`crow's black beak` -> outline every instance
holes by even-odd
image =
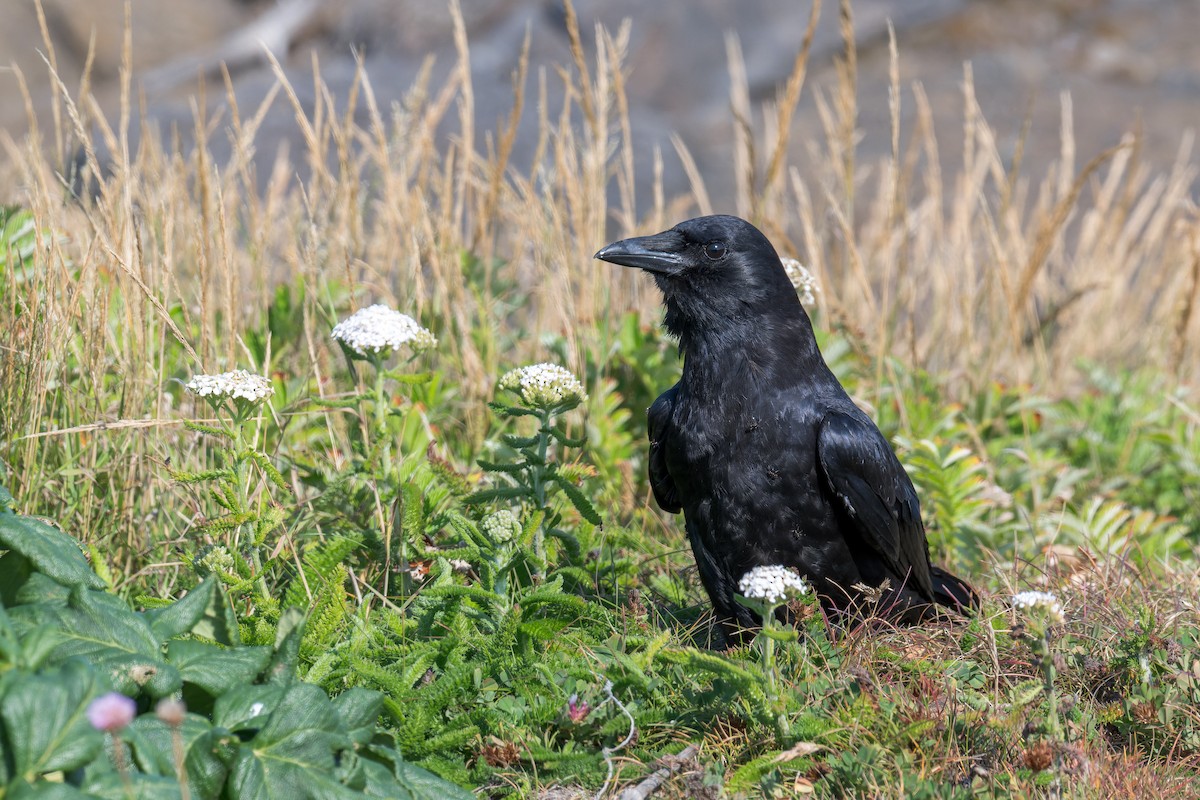
[[[683,253],[685,242],[681,235],[673,231],[667,231],[656,235],[621,240],[608,245],[596,253],[594,258],[623,266],[636,267],[655,274],[672,275],[681,270],[685,264]]]

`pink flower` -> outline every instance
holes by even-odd
[[[577,694],[572,694],[568,700],[568,707],[567,712],[568,716],[573,723],[577,724],[581,722],[587,717],[591,710],[586,701],[579,702]]]
[[[93,727],[100,731],[113,732],[119,731],[131,723],[136,715],[136,705],[133,699],[116,692],[111,692],[92,701],[89,705],[86,712],[89,721]]]

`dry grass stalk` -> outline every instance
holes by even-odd
[[[315,101],[305,106],[272,56],[278,84],[259,108],[240,109],[226,75],[224,113],[210,114],[204,93],[195,100],[194,148],[184,151],[146,129],[134,149],[129,133],[138,118],[127,36],[119,117],[114,127],[100,114],[86,78],[74,95],[57,73],[53,47],[47,47],[47,67],[54,76],[54,131],[32,130],[23,142],[5,138],[5,172],[36,219],[38,269],[19,285],[8,279],[9,319],[16,319],[1,371],[5,437],[20,486],[37,486],[40,439],[18,436],[109,421],[174,416],[163,391],[187,369],[219,370],[247,364],[244,333],[265,328],[265,303],[282,282],[302,286],[304,348],[274,352],[259,368],[312,379],[320,393],[337,357],[326,341],[331,323],[352,306],[387,301],[438,326],[444,345],[437,364],[461,388],[461,425],[477,438],[483,435],[485,400],[503,366],[546,356],[536,331],[565,336],[573,370],[599,348],[613,315],[632,309],[657,315],[655,290],[624,271],[596,269],[589,258],[615,220],[622,234],[661,228],[686,215],[728,209],[730,201],[712,197],[682,138],[672,140],[694,191],[682,199],[663,196],[657,158],[651,208],[639,215],[634,198],[633,136],[622,70],[630,30],[597,31],[587,47],[573,10],[567,11],[573,64],[537,78],[536,97],[527,97],[527,48],[514,75],[514,109],[487,147],[477,148],[467,37],[456,7],[458,66],[444,85],[432,87],[428,65],[401,104],[382,110],[362,69],[348,97],[333,97],[314,62]],[[1200,339],[1194,235],[1198,217],[1188,198],[1196,171],[1187,139],[1172,171],[1154,175],[1139,161],[1134,137],[1075,171],[1069,107],[1065,106],[1061,163],[1037,181],[1006,164],[973,95],[969,67],[964,77],[963,161],[951,171],[942,166],[926,94],[912,87],[917,120],[911,133],[901,130],[898,52],[891,50],[891,151],[877,164],[857,163],[856,83],[860,78],[848,2],[840,3],[845,48],[836,85],[814,97],[824,133],[798,162],[789,160],[788,130],[806,79],[813,18],[778,100],[757,111],[750,102],[736,42],[730,42],[739,209],[756,217],[789,255],[799,255],[823,283],[821,325],[844,327],[882,364],[892,351],[914,365],[964,379],[963,392],[997,378],[1039,382],[1045,390],[1068,389],[1078,359],[1170,367],[1181,382],[1195,379]],[[110,431],[108,448],[80,445],[67,454],[83,470],[100,470],[122,452],[127,485],[154,485],[147,440]],[[257,136],[276,92],[289,102],[305,145],[299,153],[260,153]],[[537,147],[528,175],[510,168],[518,119],[527,105],[538,115]],[[209,144],[213,136],[232,137],[229,163],[215,163]],[[551,108],[549,83],[561,81],[563,104]],[[465,256],[480,263],[470,282],[463,279]],[[436,131],[457,122],[457,135],[445,142]],[[619,206],[610,209],[608,191],[615,181]]]

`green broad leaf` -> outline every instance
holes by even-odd
[[[82,787],[88,798],[98,798],[102,800],[182,800],[182,793],[175,777],[132,773],[123,776],[114,769],[101,773],[89,774],[88,779]]]
[[[16,592],[10,607],[29,605],[39,605],[65,607],[69,601],[72,589],[39,572],[30,572],[25,582],[14,587]],[[0,559],[0,563],[10,558],[30,563],[24,557],[17,553],[10,551],[7,555]],[[0,585],[3,585],[4,576],[0,573]]]
[[[591,503],[574,483],[567,479],[556,475],[553,480],[561,487],[573,506],[586,521],[594,525],[599,526],[603,524],[602,518]]]
[[[167,643],[167,661],[177,669],[182,680],[200,687],[215,698],[234,687],[251,683],[264,669],[273,654],[269,647],[249,647],[227,648],[197,640],[175,640]]]
[[[149,625],[142,617],[131,610],[121,598],[106,593],[87,590],[74,591],[66,608],[50,609],[50,620],[59,625],[62,640],[56,654],[60,658],[79,656],[94,658],[115,655],[142,656],[151,659],[158,658],[160,646]]]
[[[271,713],[278,707],[285,692],[285,687],[274,685],[249,685],[236,688],[220,696],[215,703],[212,718],[214,726],[234,731],[262,727]]]
[[[23,780],[12,785],[4,795],[5,800],[95,800],[96,795],[86,793],[68,784],[41,781],[31,784]]]
[[[104,589],[104,584],[91,568],[75,539],[50,525],[35,518],[8,513],[0,514],[0,548],[19,553],[30,561],[33,569],[51,578],[62,585],[71,587],[80,586],[97,589]]]
[[[207,615],[216,611],[216,607],[223,599],[217,589],[217,580],[210,576],[178,600],[165,607],[146,611],[142,615],[148,622],[153,635],[160,641],[172,639],[192,632]]]
[[[213,596],[200,619],[190,630],[190,634],[230,647],[238,647],[242,644],[238,620],[224,588],[215,577],[210,579],[213,585]]]
[[[351,746],[335,707],[321,689],[309,684],[297,683],[281,691],[281,697],[254,738],[241,746],[230,773],[227,794],[240,800],[262,800],[305,797],[319,800],[361,796],[332,779],[336,762],[335,754]]]
[[[92,656],[93,663],[97,666],[105,669],[115,690],[132,697],[136,697],[143,692],[153,698],[159,698],[175,693],[181,689],[182,681],[176,668],[158,658],[152,659],[140,655],[110,654]]]
[[[6,487],[0,485],[0,514],[7,513],[11,513],[15,508],[15,498]]]
[[[175,668],[162,660],[159,643],[142,617],[130,610],[122,599],[105,593],[86,589],[76,589],[64,607],[41,604],[20,606],[12,610],[12,619],[26,629],[44,627],[52,629],[48,642],[43,642],[43,660],[48,662],[80,657],[106,672],[114,688],[133,697],[144,691],[157,698],[180,689],[181,681]]]
[[[333,699],[333,703],[351,740],[357,745],[369,743],[376,733],[376,724],[383,709],[383,696],[381,692],[355,687],[342,693]]]
[[[88,704],[107,689],[100,681],[98,672],[82,662],[68,662],[62,668],[37,674],[19,673],[4,682],[4,694],[0,698],[0,716],[16,774],[30,781],[45,772],[74,770],[90,762],[102,751],[104,735],[92,727],[86,716]]]
[[[363,747],[356,753],[357,757],[349,769],[353,771],[354,786],[362,792],[359,796],[388,798],[392,800],[475,800],[475,795],[422,768],[405,761],[393,747],[375,744]]]
[[[18,599],[18,592],[23,588],[34,573],[32,563],[20,553],[13,551],[9,551],[0,556],[0,605],[10,607],[21,604]]]
[[[397,766],[397,775],[399,783],[413,800],[473,800],[475,795],[457,786],[422,768],[407,762],[400,762]]]
[[[142,772],[165,776],[176,776],[176,743],[183,753],[190,794],[194,797],[217,797],[224,785],[229,770],[221,756],[231,756],[237,749],[236,738],[226,731],[216,730],[206,718],[195,714],[187,714],[177,730],[150,714],[142,714],[122,734],[122,738],[131,748],[134,760]]]
[[[285,686],[295,681],[299,659],[300,646],[305,626],[305,615],[299,608],[288,608],[281,616],[276,629],[276,639],[273,655],[264,674],[264,678],[272,683]]]

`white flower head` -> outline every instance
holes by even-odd
[[[235,370],[215,375],[196,375],[185,386],[186,390],[195,395],[217,399],[226,398],[237,400],[243,400],[256,404],[272,395],[274,391],[270,381],[265,377],[243,370]]]
[[[551,363],[541,363],[512,370],[501,377],[498,385],[500,389],[509,390],[520,396],[523,402],[532,407],[541,408],[564,407],[573,407],[586,400],[587,396],[582,385],[574,375],[562,367]]]
[[[797,573],[784,566],[757,566],[744,574],[738,584],[739,592],[748,599],[765,601],[772,604],[777,604],[789,599],[797,598],[808,593],[809,587]]]
[[[782,263],[791,282],[797,291],[803,304],[810,305],[815,303],[815,294],[821,291],[812,272],[798,260],[794,258],[782,258]]]
[[[1036,614],[1044,614],[1045,618],[1054,623],[1061,624],[1065,621],[1064,610],[1060,602],[1054,594],[1041,591],[1024,591],[1013,595],[1012,604],[1015,609]]]
[[[508,542],[521,533],[521,524],[516,515],[510,509],[501,509],[483,518],[479,525],[486,534],[497,542]]]
[[[357,312],[334,327],[331,336],[357,355],[366,356],[379,353],[386,349],[397,351],[407,346],[415,353],[437,346],[437,339],[430,331],[422,327],[411,317],[381,304],[376,304]]]

